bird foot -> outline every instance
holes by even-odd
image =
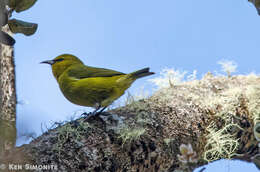
[[[88,112],[85,112],[81,114],[82,117],[86,117],[90,115],[91,113],[92,112],[86,113]]]
[[[90,118],[93,117],[99,117],[97,116],[101,113],[97,112],[91,112],[87,113],[85,112],[80,116],[82,116],[86,119],[83,120],[86,121]]]

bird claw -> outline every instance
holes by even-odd
[[[91,117],[98,117],[107,107],[108,106],[104,107],[100,110],[100,108],[99,108],[92,112],[87,113],[85,112],[81,115],[85,117],[87,117],[83,120],[85,121],[89,119]]]
[[[100,113],[98,112],[91,112],[87,113],[85,112],[81,115],[84,116],[85,120],[84,118],[84,121],[87,121],[89,118],[98,116]]]
[[[80,115],[84,117],[85,117],[90,115],[91,113],[90,112],[88,113],[85,112]]]

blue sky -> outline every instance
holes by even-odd
[[[14,36],[16,40],[15,51],[15,57],[17,80],[18,101],[25,101],[29,104],[18,105],[17,116],[18,120],[17,125],[19,132],[26,131],[41,134],[41,123],[48,125],[51,121],[59,121],[68,119],[75,111],[87,109],[70,103],[63,97],[53,76],[49,66],[38,64],[44,60],[51,59],[63,53],[71,53],[79,57],[88,65],[109,68],[128,73],[149,66],[156,74],[166,67],[190,71],[197,70],[199,76],[209,71],[220,70],[220,66],[216,63],[223,58],[235,61],[238,65],[238,73],[247,74],[253,71],[260,74],[260,66],[258,62],[260,33],[260,19],[253,5],[246,0],[237,1],[231,0],[200,1],[188,0],[184,1],[170,0],[144,0],[140,1],[136,0],[127,1],[117,0],[80,0],[74,1],[54,0],[43,0],[37,2],[30,10],[12,16],[15,18],[40,24],[36,34],[28,38],[19,34]],[[257,171],[253,165],[244,167],[243,163],[229,162],[213,163],[213,167],[209,166],[206,171],[218,171],[221,167],[222,171],[244,171],[247,167],[251,171]],[[132,93],[145,84],[149,84],[145,78],[136,82],[130,90]]]

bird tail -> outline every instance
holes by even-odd
[[[130,73],[130,76],[136,79],[147,76],[155,74],[154,72],[150,72],[149,69],[150,68],[146,68]]]

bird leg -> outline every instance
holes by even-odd
[[[101,107],[101,105],[100,104],[96,104],[96,106],[94,107],[96,107],[94,111],[92,112],[86,113],[85,111],[82,115],[86,117],[87,117],[87,119],[92,116],[96,116],[95,115],[97,112]]]
[[[102,113],[107,107],[106,105],[105,107],[104,107],[99,111],[94,113],[96,114],[93,115],[98,115]]]
[[[86,118],[83,120],[85,121],[89,119],[89,118],[93,116],[97,116],[101,114],[107,107],[108,106],[103,107],[100,111],[99,109],[102,107],[100,106],[97,108],[92,112],[87,114]]]
[[[97,112],[101,107],[101,105],[98,105],[94,111],[90,113],[92,114],[90,115],[95,115]]]
[[[104,107],[101,109],[101,105],[98,106],[93,112],[91,112],[91,116],[95,116],[101,114],[107,108],[107,106]],[[101,109],[101,110],[100,110]],[[99,111],[98,111],[99,110]]]

